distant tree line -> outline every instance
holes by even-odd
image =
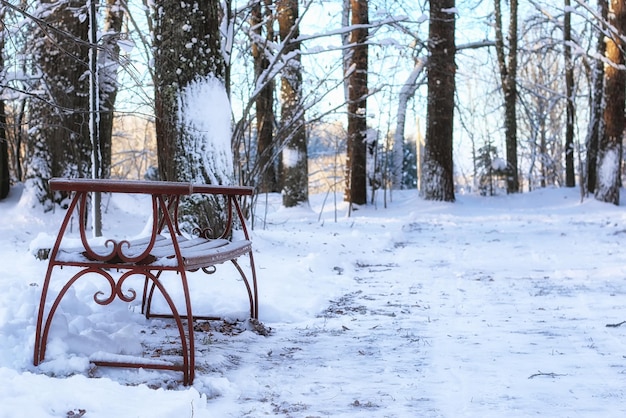
[[[50,177],[110,177],[120,94],[141,96],[147,84],[150,88],[142,111],[155,121],[159,177],[164,180],[248,184],[263,192],[281,192],[285,207],[308,202],[308,152],[313,125],[343,119],[346,129],[341,152],[345,152],[344,198],[352,204],[362,205],[380,188],[419,187],[425,199],[453,201],[464,173],[460,173],[455,144],[462,137],[470,138],[473,168],[467,183],[484,192],[484,175],[496,173],[504,179],[508,194],[550,185],[580,187],[583,194],[593,193],[597,199],[618,204],[621,182],[625,92],[624,49],[626,18],[623,2],[617,0],[533,2],[473,0],[459,5],[453,0],[406,1],[376,0],[338,0],[334,2],[285,0],[234,0],[199,2],[188,0],[0,0],[0,198],[7,197],[11,183],[23,182],[47,210],[66,197],[51,193],[46,184]],[[191,96],[215,91],[216,84],[237,107],[231,115],[232,130],[225,149],[219,147],[215,134],[199,128],[186,112]],[[405,132],[409,110],[425,118],[425,143],[409,145]],[[485,37],[464,42],[468,16],[485,30]],[[191,202],[185,211],[210,211],[221,202]],[[330,7],[328,25],[318,21],[320,5]],[[147,82],[137,75],[137,55],[146,66]],[[498,156],[498,143],[504,144],[505,157]],[[498,167],[486,167],[486,161],[498,161]],[[134,55],[125,50],[129,44],[135,48]],[[343,89],[342,99],[333,93]],[[407,77],[398,81],[395,72]]]

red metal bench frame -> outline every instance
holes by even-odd
[[[207,185],[178,182],[107,180],[85,179],[64,179],[56,178],[49,181],[50,190],[71,193],[72,198],[49,256],[47,272],[43,283],[37,320],[33,362],[35,367],[45,360],[46,347],[53,318],[61,301],[73,284],[81,277],[99,275],[111,286],[110,295],[98,290],[94,295],[95,302],[101,305],[108,305],[117,298],[126,302],[135,301],[137,294],[133,289],[123,289],[124,282],[130,277],[139,275],[145,277],[142,298],[142,312],[148,317],[168,317],[174,319],[180,337],[182,349],[182,364],[149,362],[140,359],[113,361],[91,361],[98,366],[141,368],[181,371],[185,386],[193,383],[195,372],[194,319],[211,319],[216,317],[193,316],[187,273],[201,269],[210,274],[216,270],[216,265],[231,261],[241,276],[248,294],[251,318],[258,318],[258,296],[256,272],[250,238],[240,203],[241,198],[254,194],[252,187]],[[151,194],[152,214],[151,234],[142,240],[107,240],[104,246],[94,246],[88,241],[85,222],[78,222],[82,246],[70,248],[63,245],[74,213],[77,212],[77,219],[87,219],[88,195],[95,192],[108,193]],[[227,202],[226,222],[222,234],[213,240],[201,231],[199,238],[189,239],[184,237],[178,226],[178,206],[182,197],[195,194],[223,196]],[[161,278],[163,272],[176,272],[180,278],[185,302],[184,310],[180,313]],[[65,266],[77,267],[79,271],[66,281],[58,294],[47,304],[54,270]],[[161,293],[171,310],[171,314],[155,314],[150,311],[152,298],[156,288]],[[234,242],[231,238],[236,219],[243,233],[243,239]],[[239,256],[249,256],[250,278],[237,261]],[[109,271],[116,271],[120,273],[119,277],[115,277]]]

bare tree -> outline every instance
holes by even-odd
[[[509,0],[508,48],[505,44],[503,30],[501,0],[494,0],[496,49],[502,89],[504,96],[504,123],[506,146],[506,156],[509,173],[507,177],[507,193],[514,193],[519,192],[519,184],[517,146],[517,116],[516,112],[517,90],[517,46],[518,34],[517,26],[518,4],[517,0]]]
[[[8,195],[10,188],[9,160],[8,151],[8,145],[6,123],[5,105],[4,98],[0,94],[0,199],[4,198]],[[1,75],[5,74],[4,63],[4,54],[5,34],[4,19],[6,10],[5,6],[0,4],[0,73]]]
[[[575,187],[574,150],[574,133],[575,117],[574,86],[574,67],[572,57],[572,50],[571,43],[572,39],[571,32],[571,21],[570,0],[564,0],[565,11],[564,12],[564,24],[563,28],[564,46],[565,75],[566,89],[566,121],[565,144],[565,170],[566,174],[565,183],[567,187]]]
[[[300,50],[301,44],[299,39],[298,6],[298,0],[278,0],[277,4],[280,38],[284,44],[285,54],[294,57],[283,67],[281,79],[281,126],[291,128],[282,130],[289,133],[282,151],[282,188],[283,206],[292,207],[308,201],[308,166],[307,145],[302,90],[302,74]]]
[[[258,188],[259,192],[279,192],[278,174],[276,163],[276,157],[278,150],[273,138],[275,121],[274,110],[274,93],[275,85],[273,77],[268,79],[267,72],[269,68],[271,52],[270,45],[276,40],[273,27],[274,23],[272,0],[257,0],[252,6],[251,16],[252,50],[255,72],[255,84],[261,88],[255,101],[256,111],[256,124],[258,165],[261,167]],[[262,35],[265,28],[265,36]]]
[[[40,0],[38,8],[34,8],[38,14],[31,21],[30,45],[36,67],[41,76],[35,80],[31,90],[42,93],[32,97],[29,104],[29,131],[25,156],[26,186],[33,190],[38,200],[48,209],[52,209],[52,204],[60,202],[65,196],[49,192],[47,180],[55,176],[70,177],[89,177],[91,165],[91,147],[89,131],[89,98],[88,78],[83,76],[88,69],[88,56],[90,47],[88,41],[89,20],[79,18],[79,14],[87,15],[86,4],[81,0],[72,0],[61,2],[50,0]]]
[[[595,193],[597,178],[597,165],[599,137],[603,125],[602,110],[602,105],[604,94],[604,62],[600,59],[596,59],[592,67],[592,94],[590,106],[590,121],[588,127],[586,141],[586,163],[585,172],[586,178],[585,185],[588,193]],[[608,18],[608,0],[598,0],[598,9],[599,18],[597,23],[598,27],[596,31],[596,52],[599,57],[604,56],[606,51],[605,34],[605,24]]]
[[[430,0],[429,46],[430,56],[428,63],[428,88],[427,121],[423,168],[422,191],[425,199],[431,200],[454,201],[453,142],[454,99],[455,87],[455,54],[456,50],[455,41],[455,0]]]
[[[409,99],[414,95],[419,85],[419,78],[427,63],[427,58],[415,58],[415,66],[402,87],[398,99],[398,107],[395,132],[393,138],[393,153],[392,176],[392,184],[394,189],[400,189],[402,185],[404,150],[404,139],[407,108]]]
[[[100,45],[98,53],[98,71],[100,107],[99,124],[99,133],[101,148],[101,169],[102,177],[107,178],[111,175],[111,151],[115,105],[118,92],[118,83],[117,75],[120,63],[119,56],[120,51],[119,42],[122,37],[121,33],[125,12],[125,1],[119,0],[106,0],[106,5]]]
[[[521,48],[518,60],[517,88],[518,94],[518,134],[525,139],[518,144],[518,156],[521,161],[526,161],[527,185],[529,191],[537,187],[545,187],[549,185],[564,186],[565,180],[563,134],[566,129],[567,119],[562,117],[567,113],[567,96],[563,93],[565,82],[563,75],[566,71],[562,48],[563,41],[553,37],[555,26],[540,16],[531,16],[523,22],[522,36],[519,41],[529,45],[536,45],[536,48]],[[555,21],[558,26],[561,21]],[[542,65],[536,65],[539,60]]]
[[[599,138],[597,180],[595,196],[598,200],[619,205],[620,190],[621,182],[620,172],[622,157],[622,142],[624,126],[624,114],[626,95],[626,73],[623,69],[625,61],[623,50],[625,43],[622,37],[626,31],[626,6],[623,0],[610,0],[609,23],[615,32],[606,40],[606,59],[611,65],[605,67],[605,102],[603,118],[604,122],[604,129]]]

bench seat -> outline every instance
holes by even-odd
[[[226,239],[186,238],[180,235],[177,239],[185,270],[191,271],[222,263],[237,258],[250,252],[252,248],[252,242],[248,240],[231,241]],[[141,265],[147,268],[154,267],[173,267],[177,265],[176,251],[172,239],[159,234],[151,251],[139,261],[133,262],[125,262],[118,259],[112,259],[109,263],[111,267],[124,267],[132,265]],[[91,259],[82,247],[72,247],[66,248],[60,247],[57,259],[63,265],[86,266],[93,264],[101,264],[101,260]],[[150,242],[150,236],[126,241],[124,253],[130,257],[135,257],[145,252]],[[103,257],[110,253],[110,248],[105,245],[92,245],[91,249]]]

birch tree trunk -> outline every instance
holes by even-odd
[[[367,203],[367,177],[366,168],[367,164],[366,147],[367,124],[366,115],[367,117],[368,71],[368,47],[366,43],[368,36],[368,30],[365,26],[369,23],[368,12],[368,0],[351,0],[351,24],[355,26],[351,32],[350,42],[352,46],[348,85],[348,133],[346,167],[346,183],[345,200],[351,203],[361,205]]]
[[[278,0],[277,4],[280,38],[284,45],[284,53],[288,60],[283,69],[281,77],[281,119],[282,131],[288,134],[282,153],[282,198],[284,207],[292,207],[308,201],[308,163],[306,134],[302,90],[302,75],[298,21],[298,0]]]
[[[454,101],[455,85],[455,0],[430,0],[429,46],[430,56],[428,63],[428,91],[426,136],[423,167],[422,190],[424,198],[428,200],[454,201],[453,142]]]
[[[604,129],[599,138],[597,178],[597,186],[595,192],[595,199],[619,205],[621,180],[620,173],[622,158],[622,142],[624,126],[624,114],[626,95],[626,74],[623,69],[625,61],[623,52],[624,42],[620,37],[626,30],[626,6],[623,0],[610,0],[609,24],[618,32],[606,40],[606,59],[614,65],[606,65],[605,72],[605,84]]]
[[[413,70],[405,82],[400,92],[398,102],[398,108],[396,120],[396,128],[394,133],[393,148],[392,184],[394,189],[402,189],[403,172],[404,150],[404,137],[407,107],[409,99],[414,95],[417,88],[418,77],[422,72],[427,62],[427,59],[418,59]]]

